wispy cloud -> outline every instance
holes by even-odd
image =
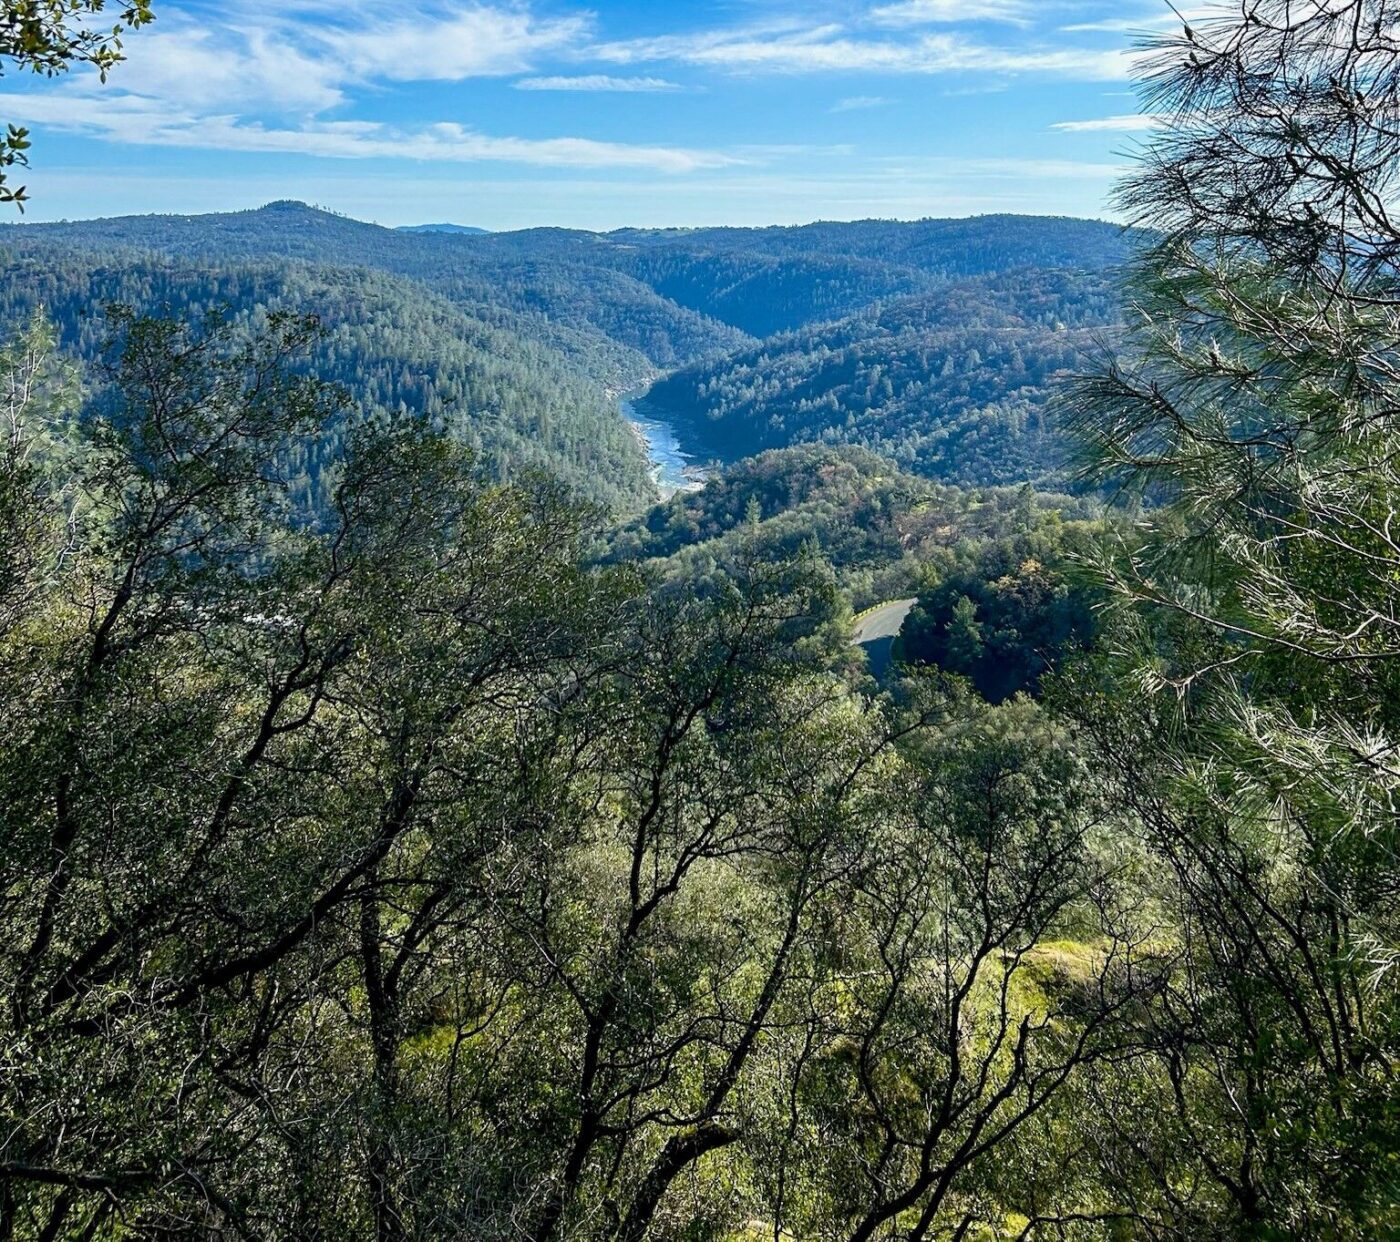
[[[576,76],[546,76],[521,79],[514,84],[516,89],[534,91],[619,92],[626,93],[674,92],[684,89],[681,84],[657,77],[619,77],[601,74]]]
[[[1054,130],[1064,132],[1101,132],[1106,131],[1129,132],[1142,132],[1162,127],[1162,119],[1154,114],[1129,114],[1099,118],[1055,123],[1050,127]]]
[[[300,155],[337,159],[401,160],[466,163],[487,161],[570,168],[641,169],[664,173],[685,173],[743,163],[740,158],[713,151],[605,142],[576,137],[536,139],[489,135],[450,121],[406,129],[370,121],[309,121],[297,127],[270,126],[233,117],[172,113],[162,101],[131,95],[107,96],[98,109],[89,98],[68,94],[31,95],[0,94],[0,109],[18,121],[44,125],[109,141],[157,146]]]
[[[1073,22],[1059,27],[1065,33],[1094,32],[1116,34],[1152,33],[1193,22],[1200,23],[1231,16],[1238,20],[1238,6],[1231,15],[1230,9],[1218,3],[1212,5],[1190,7],[1183,5],[1170,6],[1154,3],[1132,16],[1119,15],[1086,21]]]
[[[598,59],[619,64],[677,61],[734,72],[880,72],[906,74],[932,74],[964,71],[1004,73],[1042,73],[1096,80],[1119,80],[1128,77],[1133,57],[1123,50],[1052,46],[1017,47],[988,44],[947,32],[897,40],[853,34],[841,25],[831,24],[810,28],[777,32],[758,29],[708,32],[601,44],[593,50]]]
[[[371,21],[343,27],[304,23],[299,29],[302,35],[320,46],[357,78],[393,81],[437,81],[512,74],[529,70],[540,55],[572,47],[591,33],[592,19],[586,15],[539,20],[524,9],[469,5],[444,9],[412,9],[391,21]]]
[[[406,6],[394,22],[360,21],[356,9],[292,3],[264,10],[255,2],[231,5],[228,21],[191,17],[174,8],[163,12],[158,25],[127,42],[126,56],[113,85],[137,86],[142,95],[165,98],[193,108],[324,111],[346,101],[348,88],[380,82],[443,81],[529,72],[539,58],[572,46],[591,35],[591,17],[581,16],[538,21],[523,10],[475,5],[451,10]]]
[[[828,111],[835,114],[880,108],[889,105],[892,101],[888,98],[876,96],[854,96],[842,99],[833,105]]]
[[[1028,5],[1022,0],[902,0],[896,3],[883,5],[871,11],[871,19],[880,24],[893,25],[909,25],[987,21],[1024,25],[1029,24]]]
[[[717,151],[597,140],[573,135],[537,138],[494,135],[451,120],[405,125],[333,117],[356,93],[392,82],[458,80],[516,74],[530,70],[545,56],[560,55],[591,35],[593,18],[588,14],[540,20],[523,7],[405,5],[392,20],[362,20],[362,10],[330,0],[292,0],[278,7],[261,0],[235,0],[230,21],[193,21],[175,9],[162,16],[162,27],[130,42],[128,62],[99,95],[92,79],[75,78],[50,88],[1,96],[4,117],[123,144],[304,155],[328,158],[460,162],[492,161],[556,167],[637,169],[680,174],[743,162]],[[675,85],[658,78],[595,77],[526,79],[524,89],[669,90]]]
[[[929,94],[962,94],[1012,88],[1023,78],[1118,84],[1129,76],[1133,56],[1103,32],[1121,21],[1142,27],[1158,0],[849,0],[799,11],[791,2],[736,7],[788,16],[694,29],[667,17],[667,6],[656,6],[630,27],[605,29],[605,19],[576,0],[407,0],[389,8],[329,0],[198,0],[169,0],[157,24],[128,42],[129,59],[103,89],[83,73],[59,82],[1,82],[0,117],[115,144],[443,165],[442,177],[461,175],[447,166],[473,163],[681,174],[679,185],[756,177],[756,167],[817,156],[758,111],[734,125],[727,113],[719,137],[673,146],[657,138],[643,107],[634,140],[610,127],[601,140],[589,136],[585,93],[660,93],[701,88],[706,76],[723,76],[741,95],[740,77],[809,76],[805,99],[814,112],[849,113],[889,106],[897,86],[854,76],[938,77]],[[1075,180],[1097,181],[1117,173],[1054,163],[1010,168],[962,161],[936,171],[935,196],[960,178],[1010,185],[1015,176],[1056,179],[1068,195]],[[580,92],[559,133],[508,133],[508,86],[526,92]],[[1112,116],[1054,125],[1058,132],[1147,129],[1150,119]],[[1041,132],[1055,115],[1115,110],[1128,104],[1101,99],[1033,115],[1027,126]],[[481,120],[485,90],[451,91],[442,84],[496,79],[493,120]],[[899,134],[881,149],[929,147]],[[740,145],[764,136],[778,140],[765,145]]]
[[[126,57],[106,90],[119,93],[123,87],[138,84],[143,97],[163,99],[182,108],[317,113],[345,103],[346,67],[310,50],[304,40],[287,38],[282,32],[251,25],[239,31],[190,20],[177,11],[162,15],[159,27],[128,41]],[[89,89],[82,79],[75,79],[65,87],[75,93]]]

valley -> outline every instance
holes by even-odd
[[[0,0],[0,799],[0,1242],[1391,1242],[1400,1235],[1400,411],[1400,26],[1391,0],[1221,3],[993,0],[665,5],[474,0],[403,6]],[[398,228],[305,204],[328,200]]]
[[[917,476],[954,483],[1057,485],[1065,473],[1061,438],[1046,414],[1049,390],[1116,321],[1111,274],[1129,258],[1137,239],[1115,226],[1086,221],[1011,216],[750,229],[620,230],[606,235],[551,228],[499,233],[388,230],[289,201],[250,211],[208,216],[149,216],[0,228],[0,314],[13,323],[41,308],[57,322],[63,349],[90,362],[100,353],[104,304],[198,313],[218,310],[248,324],[269,311],[315,310],[329,331],[321,372],[345,381],[371,409],[405,409],[451,426],[499,477],[545,467],[589,497],[621,510],[699,481],[689,466],[808,442],[871,448]],[[645,394],[647,463],[611,393]],[[309,495],[319,470],[314,450],[301,469]]]
[[[281,449],[287,496],[299,511],[320,522],[332,504],[337,461],[365,424],[405,416],[445,432],[469,451],[483,475],[505,483],[545,475],[600,511],[602,559],[637,562],[670,578],[730,572],[752,544],[775,560],[815,549],[853,611],[918,594],[938,575],[1042,520],[1091,522],[1097,502],[1074,492],[1069,448],[1050,401],[1057,387],[1118,329],[1117,274],[1143,236],[1091,221],[1012,216],[751,229],[484,232],[385,229],[290,201],[212,216],[151,216],[0,228],[0,319],[20,324],[38,313],[54,323],[60,350],[91,380],[90,409],[102,411],[102,371],[116,346],[105,308],[122,304],[141,314],[224,320],[244,334],[278,316],[314,314],[320,332],[308,365],[348,397],[324,426]]]

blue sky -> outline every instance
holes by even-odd
[[[0,119],[28,125],[35,139],[28,220],[239,209],[277,198],[299,198],[386,225],[446,220],[498,229],[550,224],[599,229],[633,225],[753,224],[1011,211],[1106,216],[1108,191],[1151,121],[1139,116],[1130,78],[1134,37],[1176,22],[1165,0],[732,0],[724,2],[600,0],[586,7],[561,0],[407,0],[390,6],[343,0],[241,0],[156,2],[157,21],[127,39],[128,57],[103,86],[85,72],[54,81],[10,75],[0,80]]]

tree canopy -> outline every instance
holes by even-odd
[[[574,484],[608,463],[605,421],[550,419],[632,349],[614,294],[657,313],[648,350],[734,338],[725,278],[773,296],[772,316],[842,314],[707,369],[790,378],[830,340],[852,350],[868,426],[908,408],[889,376],[942,332],[987,359],[972,333],[1020,343],[1108,312],[1109,284],[1084,271],[1027,274],[985,252],[1002,222],[626,233],[589,244],[609,259],[592,269],[566,357],[522,306],[583,276],[557,259],[576,235],[388,241],[376,272],[311,253],[365,233],[325,221],[325,239],[278,231],[297,208],[224,220],[235,252],[269,224],[298,254],[267,263],[111,253],[112,236],[19,246],[26,276],[0,288],[20,327],[0,350],[0,1230],[4,1238],[528,1239],[533,1242],[1389,1239],[1400,1216],[1400,872],[1397,844],[1400,235],[1391,225],[1400,62],[1388,0],[1250,1],[1158,41],[1145,87],[1162,125],[1121,202],[1156,233],[1137,259],[1109,355],[1057,398],[1090,498],[920,478],[859,444],[782,445],[735,464],[700,490],[609,523]],[[451,244],[540,262],[488,320],[450,290],[389,267]],[[878,685],[851,650],[851,603],[916,592],[894,669]],[[83,313],[105,286],[166,307],[112,305],[99,328]],[[153,222],[170,247],[211,245],[209,226]],[[1049,254],[1076,231],[1030,228],[1016,255]],[[454,376],[484,426],[432,403]],[[522,467],[529,426],[565,477]],[[891,271],[920,290],[857,307]],[[447,282],[478,289],[471,258]]]

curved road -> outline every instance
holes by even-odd
[[[917,602],[916,597],[890,602],[876,607],[857,618],[853,628],[853,644],[862,645],[884,638],[892,638],[898,635],[907,616]]]
[[[917,598],[909,598],[880,605],[857,618],[853,627],[852,643],[864,649],[871,672],[878,678],[883,676],[890,662],[894,640],[898,635],[907,616],[917,602]]]

